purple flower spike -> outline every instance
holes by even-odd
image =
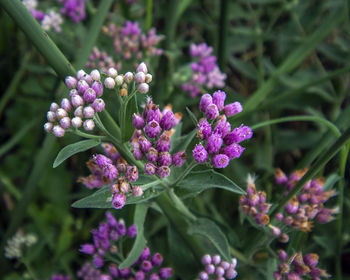
[[[115,227],[117,226],[117,222],[114,216],[108,211],[106,213],[107,222],[110,227]]]
[[[145,260],[150,258],[150,251],[149,247],[145,247],[141,254],[140,258],[142,259],[140,260]]]
[[[200,109],[202,112],[206,112],[206,110],[209,105],[213,103],[213,100],[211,95],[207,93],[207,94],[202,95],[202,97],[200,103]]]
[[[231,127],[230,123],[226,121],[226,117],[222,117],[224,118],[221,118],[216,122],[214,130],[214,133],[216,133],[224,137],[230,132],[231,128]]]
[[[230,160],[234,159],[235,158],[239,158],[245,149],[241,146],[238,144],[234,143],[222,149],[222,153],[228,156]]]
[[[226,117],[230,117],[235,115],[241,112],[243,109],[242,105],[238,102],[233,102],[235,103],[231,103],[225,106],[224,105],[224,110]]]
[[[145,124],[145,120],[142,118],[140,114],[134,114],[132,118],[132,121],[133,125],[136,129],[140,129],[144,128]]]
[[[154,175],[156,173],[156,169],[157,169],[155,165],[151,163],[146,163],[144,169],[145,173],[149,175]]]
[[[157,175],[161,178],[165,178],[169,176],[170,174],[170,168],[167,166],[161,166],[157,168]]]
[[[159,125],[157,121],[153,120],[150,122],[149,122],[145,128],[145,132],[148,137],[151,138],[156,138],[161,131],[161,127]]]
[[[216,105],[214,104],[210,104],[206,109],[205,114],[208,119],[211,120],[215,119],[219,115],[219,111]]]
[[[82,244],[79,250],[81,252],[85,254],[87,254],[91,255],[95,253],[95,246],[91,244]]]
[[[138,168],[135,166],[128,166],[127,169],[126,173],[126,177],[128,181],[133,182],[137,181],[138,177]]]
[[[176,119],[174,113],[171,111],[167,111],[163,116],[160,122],[160,126],[165,130],[171,130],[176,124]]]
[[[227,155],[223,154],[216,154],[212,159],[212,163],[215,169],[216,168],[226,168],[229,163],[229,157]]]
[[[226,93],[222,91],[219,90],[213,93],[213,102],[217,107],[220,112],[223,108],[224,110],[224,104],[226,97]]]
[[[102,267],[104,262],[102,257],[98,256],[100,255],[95,255],[93,259],[93,263],[96,268],[98,268]]]
[[[168,152],[170,150],[171,142],[170,137],[165,133],[163,133],[159,138],[157,142],[156,147],[159,153],[160,152]]]
[[[193,150],[193,156],[196,162],[201,163],[205,163],[208,159],[208,153],[201,143],[199,144],[197,144]]]
[[[119,209],[123,208],[124,204],[125,206],[126,200],[126,196],[124,194],[118,193],[116,194],[114,194],[112,200],[112,204],[115,209]]]
[[[127,236],[130,238],[134,238],[137,234],[137,229],[136,225],[131,225],[127,230]]]
[[[223,141],[222,137],[218,134],[212,134],[208,139],[206,147],[206,151],[207,150],[209,154],[217,154],[220,150],[221,147],[223,143]]]
[[[151,262],[147,260],[144,260],[141,265],[141,267],[142,271],[146,272],[146,273],[152,270],[153,267]]]
[[[160,121],[161,113],[157,105],[153,104],[149,109],[147,113],[146,120],[147,122],[151,122],[153,120],[157,122],[158,124]]]
[[[178,167],[182,166],[185,162],[187,157],[186,153],[183,151],[181,151],[173,155],[172,160],[173,165],[177,167]]]
[[[105,165],[113,163],[112,162],[112,160],[105,156],[101,154],[97,154],[93,156],[93,159],[96,164],[102,169]]]

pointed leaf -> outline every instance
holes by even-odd
[[[53,168],[55,168],[58,166],[67,159],[73,155],[87,150],[92,148],[100,144],[102,140],[98,139],[88,139],[90,140],[85,140],[81,141],[68,145],[61,150],[60,151],[57,156],[53,164]]]
[[[191,110],[187,107],[186,108],[187,112],[189,115],[194,125],[197,127],[198,123],[198,121],[196,117]]]
[[[190,234],[194,234],[202,236],[208,239],[215,247],[223,258],[227,261],[231,262],[231,259],[229,251],[229,245],[226,237],[219,227],[213,222],[211,220],[204,218],[199,218],[189,226],[188,233]]]
[[[130,252],[126,259],[119,265],[119,269],[123,269],[124,268],[129,267],[134,264],[137,259],[141,254],[146,244],[143,231],[144,231],[144,224],[147,212],[148,207],[144,204],[138,204],[135,209],[134,218],[134,224],[135,224],[137,228],[137,232],[136,239]]]
[[[174,140],[171,146],[171,152],[175,152],[174,153],[178,152],[182,150],[185,151],[189,145],[196,134],[196,130],[194,130],[192,131],[186,135],[180,137]]]
[[[204,171],[192,172],[183,180],[175,188],[179,190],[180,196],[185,197],[191,197],[196,195],[200,193],[205,190],[212,188],[219,188],[223,189],[239,194],[245,194],[245,191],[238,186],[238,185],[222,174],[219,173],[212,170],[206,170]]]

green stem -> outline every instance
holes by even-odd
[[[55,71],[60,78],[64,80],[66,76],[71,75],[75,75],[76,71],[75,71],[70,63],[61,52],[47,34],[41,27],[39,23],[35,20],[28,9],[22,4],[20,0],[0,0],[0,4],[4,9],[13,19],[37,48],[41,54],[45,57],[48,63]]]
[[[306,182],[313,178],[324,166],[327,162],[333,158],[345,144],[349,141],[350,137],[350,127],[344,133],[327,151],[323,156],[318,159],[315,163],[301,179],[297,182],[293,188],[288,194],[288,195],[281,200],[276,208],[272,213],[271,216],[274,216],[274,214],[282,210],[286,203],[302,189]]]
[[[338,128],[334,124],[327,120],[320,117],[314,116],[295,116],[291,117],[286,117],[270,120],[256,124],[256,125],[251,126],[252,130],[255,130],[262,127],[267,126],[278,123],[290,122],[299,121],[311,121],[320,123],[328,127],[337,137],[341,137],[341,133]]]
[[[221,0],[220,3],[220,15],[218,29],[219,38],[218,55],[218,62],[219,66],[222,71],[225,71],[226,65],[226,55],[227,43],[228,23],[229,25],[228,17],[229,9],[228,4],[229,6],[229,1],[227,0]]]
[[[168,194],[174,204],[175,207],[191,221],[195,221],[197,219],[195,215],[192,214],[189,210],[184,204],[180,198],[175,194],[174,189],[169,189],[168,192]]]
[[[244,263],[249,263],[248,259],[244,256],[245,255],[234,248],[230,246],[230,253],[236,258],[240,261]]]
[[[86,133],[85,133],[77,129],[69,131],[79,136],[90,139],[101,139],[101,141],[105,140],[108,138],[105,136],[94,135]]]
[[[22,264],[23,263],[32,279],[37,280],[39,279],[35,274],[29,262],[30,261],[24,260],[26,259],[21,259]]]
[[[338,186],[338,200],[337,205],[338,203],[339,212],[337,216],[337,236],[336,240],[337,244],[336,249],[336,278],[337,280],[341,280],[342,278],[342,270],[341,261],[343,240],[342,235],[343,214],[344,194],[344,183],[345,185],[344,179],[348,154],[349,154],[350,144],[347,144],[347,146],[343,148],[341,152],[340,163],[339,174],[342,179],[339,181]]]
[[[174,183],[171,184],[171,187],[175,187],[189,174],[192,169],[198,165],[198,163],[193,160],[192,161],[186,168]]]
[[[153,4],[153,0],[147,0],[147,6],[146,23],[146,31],[147,31],[151,28],[152,24],[152,12]]]

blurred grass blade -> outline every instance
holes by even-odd
[[[21,141],[24,136],[38,123],[38,119],[34,119],[25,125],[25,126],[18,130],[18,132],[6,143],[0,147],[0,157],[7,153],[8,151],[20,141]]]
[[[41,27],[39,23],[35,20],[28,9],[24,6],[20,0],[0,0],[0,4],[4,9],[12,18],[37,48],[42,55],[44,56],[48,63],[55,71],[60,78],[64,80],[66,76],[71,75],[75,75],[75,72],[72,66],[55,44]]]
[[[311,121],[322,124],[323,125],[329,128],[337,137],[341,137],[341,133],[337,126],[332,123],[329,121],[323,118],[315,116],[294,116],[292,117],[286,117],[270,120],[256,124],[252,126],[251,125],[252,130],[255,130],[262,127],[267,126],[274,124],[287,122],[302,121]]]
[[[297,182],[293,188],[288,194],[288,195],[281,200],[276,208],[271,215],[272,216],[283,208],[289,200],[301,190],[307,181],[313,178],[321,169],[323,167],[329,162],[350,139],[350,128],[348,128],[340,138],[327,150],[325,154],[316,161],[302,178]]]
[[[345,14],[343,9],[338,9],[330,15],[324,19],[323,24],[306,39],[305,42],[295,49],[278,68],[274,74],[249,98],[244,107],[247,110],[255,109],[275,88],[279,76],[286,74],[294,70],[313,50],[328,36],[331,31],[345,19]]]

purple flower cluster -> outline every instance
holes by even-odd
[[[128,229],[122,220],[117,221],[110,212],[106,212],[107,223],[102,222],[97,229],[91,231],[93,238],[93,244],[90,243],[81,245],[80,252],[93,256],[93,267],[87,263],[78,273],[78,277],[85,280],[96,279],[139,279],[137,280],[146,279],[152,280],[167,279],[173,275],[173,269],[169,267],[161,267],[163,260],[161,253],[156,253],[152,256],[148,247],[145,247],[140,256],[132,266],[123,269],[119,269],[117,264],[113,263],[107,263],[107,258],[105,258],[107,254],[113,256],[120,252],[119,251],[116,242],[121,240],[123,237],[134,238],[137,234],[137,229],[135,225],[131,225]],[[108,272],[103,272],[104,266],[108,268]]]
[[[48,133],[52,132],[56,137],[60,137],[64,136],[66,130],[71,127],[76,128],[83,126],[85,130],[90,131],[94,129],[95,124],[92,118],[96,112],[101,112],[105,107],[104,101],[100,98],[103,93],[103,85],[101,81],[100,71],[94,69],[89,75],[82,70],[79,70],[76,77],[68,76],[65,80],[66,85],[70,91],[69,95],[71,99],[63,98],[61,102],[61,107],[56,103],[51,104],[50,109],[47,113],[48,122],[44,124],[44,128]]]
[[[270,223],[270,218],[268,214],[267,214],[271,206],[271,204],[266,203],[266,193],[263,191],[257,191],[255,184],[253,179],[249,175],[247,183],[246,195],[242,195],[239,202],[243,213],[252,217],[259,225],[264,226]]]
[[[331,214],[337,213],[337,209],[326,208],[324,204],[330,197],[334,195],[334,190],[328,190],[330,191],[323,190],[324,184],[324,178],[319,178],[317,179],[308,181],[303,187],[300,193],[293,197],[286,205],[283,213],[276,213],[276,219],[288,226],[305,231],[310,231],[314,220],[322,224],[332,221],[334,218]],[[279,169],[277,169],[275,174],[276,182],[281,185],[285,185],[286,189],[285,195],[287,195],[289,191],[293,189],[294,186],[307,171],[307,169],[297,170],[288,177]]]
[[[317,267],[318,263],[319,256],[313,253],[303,256],[302,253],[297,253],[290,257],[288,255],[285,251],[279,250],[278,254],[278,258],[280,262],[278,266],[278,271],[274,272],[273,276],[275,280],[284,280],[282,279],[291,280],[300,280],[307,276],[307,279],[318,280],[322,278],[328,278],[331,276],[326,273],[326,271],[321,269]]]
[[[170,166],[173,165],[177,167],[182,166],[186,160],[186,153],[181,151],[172,155],[170,153],[172,129],[178,124],[181,118],[179,115],[173,113],[170,106],[167,107],[161,112],[158,106],[153,103],[152,99],[148,99],[142,114],[134,114],[132,122],[136,130],[131,140],[132,150],[135,159],[140,160],[145,159],[146,163],[144,169],[145,173],[149,175],[157,174],[160,178],[164,178],[170,176]]]
[[[212,54],[213,48],[208,46],[206,43],[203,43],[198,45],[192,44],[190,48],[190,53],[191,57],[199,59],[191,64],[191,68],[193,73],[190,81],[182,85],[182,90],[189,92],[191,97],[195,97],[200,94],[203,90],[215,88],[223,88],[225,84],[226,74],[222,73],[219,68],[216,62],[216,57]]]
[[[97,68],[102,72],[106,74],[109,68],[114,68],[118,70],[118,72],[121,68],[121,62],[115,63],[115,62],[112,57],[107,54],[106,52],[102,52],[96,47],[94,47],[87,63],[86,62],[86,67],[90,69],[94,69]]]
[[[142,34],[138,22],[125,21],[126,22],[124,27],[116,27],[112,22],[107,28],[106,25],[103,29],[104,33],[108,35],[113,38],[114,42],[114,48],[116,53],[122,55],[122,58],[126,60],[134,59],[139,60],[149,57],[162,55],[162,49],[156,47],[159,42],[163,39],[163,36],[156,34],[155,28],[150,29],[147,34]]]
[[[67,275],[57,274],[51,276],[51,280],[71,280],[71,277]]]
[[[61,13],[69,17],[76,23],[77,23],[85,19],[86,15],[85,10],[85,4],[87,0],[59,0],[57,1],[63,4],[62,10],[61,8]]]
[[[78,182],[82,182],[87,188],[99,188],[105,185],[111,185],[112,201],[112,206],[116,209],[120,209],[125,205],[127,196],[131,194],[136,197],[142,196],[143,192],[142,187],[136,185],[132,186],[132,182],[138,181],[138,168],[135,166],[129,165],[120,155],[116,148],[112,144],[104,143],[103,146],[106,156],[102,154],[98,154],[94,155],[92,160],[88,161],[87,165],[91,172],[91,175],[84,177],[78,179]]]
[[[199,279],[201,280],[216,279],[220,280],[229,279],[235,279],[237,275],[237,271],[235,270],[237,263],[237,259],[233,258],[231,265],[229,262],[225,261],[221,261],[221,256],[217,255],[212,256],[208,254],[207,254],[202,257],[202,264],[205,265],[205,270],[199,273]]]
[[[234,128],[231,132],[231,125],[226,119],[242,111],[241,103],[237,102],[225,105],[226,93],[220,90],[214,92],[212,97],[210,94],[204,94],[201,99],[200,104],[200,110],[205,114],[205,118],[200,119],[198,126],[197,136],[202,142],[196,145],[193,151],[193,156],[196,162],[201,163],[206,163],[210,157],[212,165],[216,168],[224,168],[228,165],[230,160],[240,157],[245,148],[239,145],[239,143],[252,137],[253,133],[250,127],[242,125],[240,127]],[[221,110],[224,114],[220,115]]]

